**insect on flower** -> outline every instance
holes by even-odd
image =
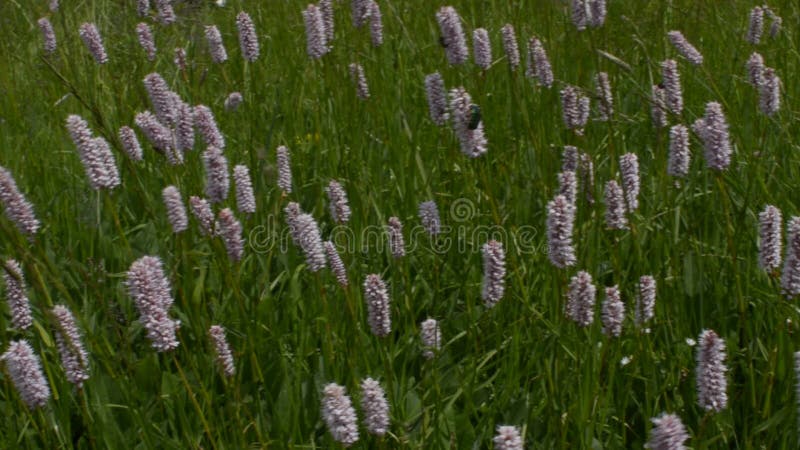
[[[480,107],[478,105],[472,104],[470,107],[471,116],[470,114],[470,120],[467,127],[471,130],[475,130],[478,126],[482,119]]]

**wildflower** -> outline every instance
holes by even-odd
[[[763,31],[764,19],[764,10],[759,6],[755,6],[750,13],[748,33],[746,39],[750,43],[754,45],[759,44]]]
[[[179,233],[185,231],[188,227],[188,220],[185,207],[181,198],[180,191],[174,186],[167,186],[162,192],[163,199],[167,210],[167,215],[174,233]]]
[[[369,433],[378,436],[383,436],[388,432],[389,426],[389,405],[386,399],[384,390],[377,381],[369,377],[361,381],[361,407],[363,411],[365,425]]]
[[[283,191],[287,193],[292,193],[292,181],[290,163],[290,156],[288,148],[282,145],[277,148],[276,153],[278,172],[277,186]]]
[[[627,206],[629,213],[638,209],[638,198],[640,190],[640,180],[638,158],[636,154],[632,153],[626,153],[620,157],[620,167]]]
[[[364,284],[364,296],[367,304],[368,312],[368,322],[373,334],[379,337],[383,337],[388,336],[391,331],[391,317],[390,300],[385,283],[378,274],[371,274],[366,277]]]
[[[534,37],[529,40],[528,47],[528,55],[526,76],[530,78],[536,78],[542,86],[549,88],[553,85],[554,79],[551,66],[547,55],[539,39]]]
[[[427,359],[431,359],[435,356],[435,352],[439,351],[441,347],[441,335],[439,323],[435,319],[429,318],[421,323],[421,338],[424,349],[423,352],[423,356]]]
[[[585,271],[581,271],[572,278],[568,289],[566,311],[569,318],[584,327],[590,325],[594,319],[594,309],[596,289],[592,282],[592,276]]]
[[[761,268],[768,272],[778,269],[781,263],[781,257],[782,243],[781,239],[782,227],[782,213],[778,208],[772,205],[767,205],[759,215],[760,240],[759,251],[759,264]]]
[[[697,125],[696,130],[704,144],[705,151],[704,153],[707,167],[718,171],[725,170],[730,164],[732,150],[728,130],[728,125],[720,104],[716,102],[709,102],[706,106],[705,115]]]
[[[259,43],[253,22],[248,13],[242,11],[237,16],[236,21],[241,51],[244,58],[245,59],[250,62],[254,62],[259,56]]]
[[[491,240],[482,246],[484,271],[482,295],[485,305],[489,308],[494,307],[503,296],[505,283],[504,278],[506,273],[505,264],[505,253],[502,242]]]
[[[558,173],[559,189],[559,194],[565,197],[568,202],[574,205],[576,201],[577,191],[577,180],[575,172],[570,171]]]
[[[193,149],[195,140],[194,120],[194,108],[177,98],[175,100],[176,121],[175,132],[175,146],[178,154],[181,151],[189,151]]]
[[[159,20],[162,24],[166,25],[176,22],[176,17],[172,5],[171,0],[155,0],[157,13],[158,13]]]
[[[236,192],[237,208],[241,213],[252,214],[256,212],[256,204],[251,180],[248,168],[244,165],[238,165],[234,167],[233,176],[235,182]]]
[[[223,136],[219,130],[213,114],[210,108],[204,105],[198,105],[194,107],[194,121],[201,135],[206,143],[210,146],[218,147],[220,149],[225,149],[225,141]]]
[[[398,217],[390,217],[388,220],[388,224],[386,228],[388,237],[390,251],[395,259],[405,256],[405,244],[402,232],[402,224]]]
[[[725,348],[725,342],[712,330],[706,329],[699,336],[699,345],[696,360],[696,381],[698,400],[698,404],[706,410],[718,412],[726,408],[728,399],[726,391],[727,390],[726,367],[724,361],[726,357]]]
[[[782,274],[781,283],[782,290],[787,297],[791,298],[800,295],[800,217],[792,217],[789,222],[787,229],[786,252]]]
[[[691,63],[695,65],[700,65],[703,61],[703,55],[690,43],[688,41],[680,31],[673,30],[673,31],[668,32],[668,38],[671,43],[676,49],[680,55],[687,59]]]
[[[565,172],[571,171],[574,172],[578,170],[578,164],[579,152],[577,148],[570,145],[566,145],[563,150],[562,163],[562,171]]]
[[[122,145],[122,147],[126,154],[134,161],[141,161],[143,158],[141,145],[140,144],[133,129],[127,126],[124,126],[119,129],[118,136]]]
[[[561,91],[562,111],[563,119],[567,128],[572,130],[579,135],[583,135],[583,128],[586,124],[588,120],[589,106],[589,99],[581,93],[578,89],[573,86],[568,86]]]
[[[585,30],[591,19],[591,10],[589,9],[587,0],[571,0],[571,18],[573,23],[579,31]]]
[[[327,42],[331,42],[334,38],[334,21],[333,10],[331,0],[320,0],[318,4],[318,8],[320,12],[322,18],[324,30],[324,37]]]
[[[426,76],[425,81],[425,86],[431,120],[437,125],[441,126],[445,124],[449,117],[444,83],[440,74],[436,72]]]
[[[685,450],[686,448],[683,444],[689,437],[684,425],[678,416],[673,414],[662,413],[659,417],[650,419],[654,426],[650,433],[650,438],[644,448],[655,450]]]
[[[495,450],[523,450],[524,446],[524,442],[517,427],[505,425],[507,426],[497,426],[497,434],[493,439],[495,446]]]
[[[45,405],[50,397],[50,389],[42,370],[40,360],[29,343],[25,339],[11,342],[7,351],[0,356],[0,360],[4,360],[10,377],[24,403],[32,410]]]
[[[137,0],[137,14],[141,17],[145,17],[149,14],[150,8],[150,0]]]
[[[574,266],[576,262],[575,250],[572,242],[572,238],[575,216],[575,206],[569,202],[567,198],[562,195],[558,195],[548,203],[547,208],[548,213],[547,222],[548,257],[551,263],[558,268],[564,268]]]
[[[165,80],[157,73],[149,73],[143,80],[145,87],[157,118],[161,123],[167,126],[171,126],[175,125],[177,117],[176,115],[174,98]]]
[[[475,64],[482,69],[486,70],[490,67],[492,60],[491,46],[487,30],[483,28],[478,28],[473,31],[473,51]]]
[[[190,196],[190,205],[192,213],[197,220],[200,226],[201,234],[206,235],[214,235],[214,214],[208,201],[202,198],[195,196]]]
[[[216,359],[226,377],[232,377],[235,373],[235,366],[232,354],[226,336],[224,328],[218,325],[212,325],[208,331],[213,343],[215,349]]]
[[[667,126],[667,118],[666,114],[667,110],[665,89],[658,85],[653,85],[651,93],[651,116],[654,124],[658,129]]]
[[[371,40],[374,47],[382,46],[383,40],[383,31],[381,11],[377,2],[373,0],[370,0],[367,7],[369,19]]]
[[[73,142],[77,148],[79,157],[83,165],[88,179],[93,189],[113,189],[120,184],[119,173],[108,143],[102,138],[93,138],[87,122],[77,115],[71,115],[67,117],[66,126]]]
[[[635,321],[638,327],[651,320],[654,316],[654,310],[656,298],[656,281],[652,276],[648,275],[640,276],[638,287],[638,293],[636,297],[635,312]]]
[[[133,263],[127,273],[127,286],[129,294],[133,299],[140,314],[140,321],[146,330],[152,346],[159,352],[170,351],[180,346],[175,334],[180,326],[180,321],[172,320],[169,316],[169,309],[174,301],[170,292],[170,284],[164,274],[162,261],[158,257],[144,256]]]
[[[330,205],[329,205],[331,217],[335,223],[342,224],[346,223],[349,221],[351,213],[346,193],[341,184],[335,180],[331,180],[326,190]]]
[[[223,154],[221,149],[213,146],[209,146],[203,156],[206,175],[206,182],[205,193],[211,203],[219,203],[227,199],[230,184],[228,172],[228,167],[227,160]]]
[[[603,333],[609,336],[618,337],[620,336],[624,319],[625,308],[623,303],[620,298],[620,293],[617,286],[614,286],[605,288],[606,298],[602,306],[602,311]]]
[[[104,64],[109,60],[104,47],[101,36],[95,24],[91,23],[83,23],[79,29],[79,34],[85,45],[92,55],[98,64]]]
[[[139,43],[144,50],[148,60],[153,61],[155,60],[156,52],[156,48],[151,28],[145,23],[139,23],[136,27],[136,31]]]
[[[224,103],[224,106],[227,111],[236,111],[243,100],[242,94],[238,92],[233,92],[227,97]]]
[[[477,124],[474,123],[475,117],[474,118],[475,110],[478,106],[472,103],[470,96],[463,87],[455,88],[450,91],[450,108],[452,116],[454,129],[459,141],[462,153],[470,157],[475,158],[484,154],[487,150],[487,141],[484,134],[483,121],[479,119]]]
[[[765,11],[767,16],[771,21],[769,33],[771,38],[775,38],[779,33],[781,29],[782,23],[782,18],[769,8],[764,5]]]
[[[168,159],[172,165],[182,161],[182,155],[178,152],[173,152],[173,142],[171,132],[169,128],[159,122],[155,116],[149,110],[136,114],[134,122],[138,128],[143,132],[155,149],[167,155]]]
[[[441,224],[439,212],[436,203],[432,200],[420,203],[419,208],[419,215],[422,225],[429,235],[433,237],[439,234],[441,230]]]
[[[286,217],[287,224],[289,227],[290,234],[295,245],[299,246],[301,237],[298,219],[302,212],[299,204],[295,202],[289,202],[284,209]]]
[[[505,24],[501,30],[503,47],[512,71],[516,70],[520,63],[520,56],[516,37],[514,27],[510,24]]]
[[[608,228],[613,229],[622,230],[627,229],[628,225],[627,219],[625,215],[625,204],[623,200],[623,190],[615,180],[611,180],[606,183],[605,190],[605,197],[606,209],[605,218]]]
[[[607,12],[606,0],[588,0],[589,3],[590,15],[589,25],[595,28],[602,26],[604,24]]]
[[[215,25],[205,26],[205,36],[208,44],[211,57],[213,62],[218,64],[223,63],[228,59],[226,51],[224,47],[221,35],[218,28]]]
[[[367,19],[368,13],[368,0],[351,0],[351,5],[352,23],[355,28],[359,28],[365,23],[365,19]]]
[[[51,53],[55,52],[57,46],[55,33],[52,26],[51,22],[46,18],[40,18],[37,23],[42,33],[43,37],[43,48],[46,53]]]
[[[769,116],[773,115],[780,109],[780,94],[781,80],[776,74],[774,69],[770,68],[764,68],[761,78],[761,84],[758,85],[760,98],[759,103],[760,108],[763,113]]]
[[[30,303],[26,292],[25,281],[21,266],[15,259],[8,259],[3,266],[3,276],[6,289],[5,295],[11,314],[13,327],[19,330],[25,330],[32,325],[33,320]]]
[[[662,62],[662,74],[667,107],[672,113],[677,115],[681,114],[683,107],[682,91],[680,81],[680,77],[676,60],[669,59]]]
[[[758,87],[762,85],[762,75],[765,69],[764,61],[762,56],[758,52],[753,52],[748,59],[746,66],[748,71],[749,79],[750,83],[754,86]]]
[[[319,8],[313,4],[309,4],[306,9],[302,12],[304,20],[307,40],[307,54],[313,59],[319,59],[329,51],[329,49],[326,44],[326,30],[324,20]]]
[[[347,395],[344,387],[334,383],[330,383],[324,387],[323,392],[324,396],[322,402],[322,415],[334,440],[341,443],[344,447],[348,447],[358,441],[359,437],[356,414],[350,399]]]
[[[242,257],[244,249],[244,241],[242,237],[242,227],[240,223],[235,217],[230,208],[224,208],[218,214],[218,220],[215,226],[218,230],[219,235],[222,237],[224,243],[230,260],[234,262],[240,261]]]
[[[67,380],[80,389],[83,385],[83,382],[89,379],[88,366],[88,354],[82,342],[73,314],[64,305],[57,305],[53,308],[52,312],[57,322],[57,327],[55,335],[58,349],[65,372]]]
[[[444,46],[447,59],[450,65],[457,65],[465,63],[468,58],[468,51],[460,17],[454,8],[450,6],[444,6],[437,11],[436,18],[440,28],[442,44]]]
[[[327,258],[330,263],[330,267],[336,278],[339,285],[346,288],[349,284],[346,269],[342,260],[332,241],[325,241],[323,244]]]
[[[186,71],[187,65],[186,61],[187,61],[186,49],[177,46],[174,50],[174,64],[178,67],[180,71]]]
[[[674,126],[670,130],[669,157],[667,171],[670,176],[680,177],[684,177],[688,175],[690,161],[688,129],[683,125],[679,124]]]
[[[326,267],[326,259],[318,225],[312,216],[306,213],[300,213],[294,220],[294,224],[290,223],[290,227],[294,226],[294,235],[298,244],[301,248],[305,255],[308,267],[311,272],[316,272]]]
[[[600,72],[595,77],[595,84],[596,88],[595,92],[598,99],[599,120],[604,121],[608,121],[611,117],[613,113],[613,99],[608,74],[605,72]]]
[[[360,64],[354,63],[350,63],[349,68],[351,78],[356,85],[356,91],[357,95],[360,99],[364,100],[368,99],[370,95],[368,86],[366,78],[364,72],[363,68]]]
[[[36,217],[32,205],[19,190],[15,181],[11,173],[5,168],[0,165],[0,202],[3,205],[6,217],[14,223],[19,231],[30,239],[36,234],[40,226],[40,222]]]

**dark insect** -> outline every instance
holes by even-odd
[[[471,130],[475,130],[478,126],[481,121],[481,111],[479,105],[472,104],[470,107],[471,114],[470,116],[470,120],[467,127]]]
[[[440,36],[439,38],[439,42],[442,47],[446,48],[448,45],[444,36]]]

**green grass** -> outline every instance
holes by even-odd
[[[26,333],[12,329],[7,312],[1,315],[3,350],[11,339],[28,338],[40,356],[54,396],[45,408],[29,413],[4,371],[0,373],[0,448],[337,448],[320,417],[321,388],[330,381],[345,385],[357,405],[359,381],[368,375],[381,381],[391,405],[391,432],[382,440],[363,434],[354,448],[488,448],[497,424],[518,425],[529,448],[642,448],[651,427],[649,419],[665,411],[677,413],[690,431],[692,448],[795,448],[798,444],[793,352],[799,349],[800,310],[780,293],[779,281],[758,268],[757,215],[768,202],[782,209],[785,220],[798,213],[800,52],[800,6],[788,0],[770,2],[785,23],[781,35],[754,48],[744,41],[750,2],[611,0],[605,27],[578,32],[570,22],[566,2],[453,1],[470,36],[476,26],[489,29],[495,58],[502,57],[499,29],[507,22],[515,26],[522,51],[533,34],[542,38],[558,80],[551,90],[539,88],[501,59],[484,74],[471,64],[449,68],[439,43],[435,12],[444,2],[381,0],[385,45],[372,48],[367,29],[352,28],[348,1],[335,4],[336,34],[332,52],[315,62],[307,57],[301,2],[229,0],[223,9],[206,0],[176,4],[179,23],[165,27],[148,18],[156,36],[158,59],[150,64],[136,41],[134,0],[63,1],[60,12],[49,14],[44,0],[32,2],[0,1],[0,149],[0,165],[10,169],[44,226],[31,243],[5,218],[0,219],[0,256],[22,262],[36,323]],[[121,153],[115,131],[150,106],[141,79],[157,70],[188,103],[210,105],[225,136],[228,163],[249,165],[259,207],[255,216],[241,219],[250,244],[241,263],[231,264],[220,241],[201,236],[194,221],[187,232],[173,236],[165,215],[160,190],[174,183],[185,196],[203,194],[204,180],[200,141],[182,166],[170,166],[143,139],[145,162],[133,163]],[[546,203],[554,196],[565,143],[589,152],[595,162],[595,198],[618,170],[618,155],[635,151],[642,167],[642,191],[630,232],[606,230],[603,204],[579,200],[575,236],[579,266],[568,270],[553,269],[546,257]],[[709,100],[722,102],[735,148],[732,166],[719,176],[705,169],[700,142],[693,136],[690,176],[678,186],[667,174],[668,131],[651,125],[648,98],[651,84],[660,82],[660,61],[676,55],[665,36],[672,29],[681,30],[706,58],[701,68],[680,60],[686,112],[670,122],[692,124]],[[284,204],[295,200],[316,217],[327,237],[333,228],[323,187],[334,177],[344,184],[351,203],[352,248],[343,255],[352,286],[342,291],[329,271],[310,274],[298,249],[290,244],[286,252],[262,239],[284,230]],[[162,355],[151,348],[123,282],[131,262],[147,253],[163,258],[176,300],[171,314],[182,321],[179,349]],[[490,151],[478,160],[462,156],[451,130],[430,123],[423,85],[425,74],[440,71],[448,88],[464,85],[482,110]],[[621,339],[602,335],[599,310],[592,326],[582,330],[563,315],[567,281],[578,269],[590,272],[599,288],[619,284],[628,312]],[[728,345],[729,408],[707,416],[696,403],[694,349],[685,343],[707,327],[716,330]],[[123,186],[111,192],[92,191],[64,125],[67,115],[79,114],[113,144]],[[409,229],[419,224],[416,205],[431,198],[438,202],[452,247],[437,253],[425,237],[405,259],[396,260],[364,230],[378,230],[395,214]],[[591,122],[581,138],[564,128],[558,92],[567,82],[590,90],[596,72],[608,71],[617,104],[612,122]],[[76,314],[91,356],[91,377],[78,392],[64,378],[47,311],[62,302]],[[508,272],[505,298],[490,311],[481,304],[481,249],[488,226],[505,230]],[[757,92],[747,83],[745,60],[756,49],[783,80],[782,111],[770,119],[759,113]],[[381,273],[392,298],[392,335],[381,340],[370,334],[360,284],[368,273]],[[659,282],[656,315],[649,334],[634,329],[632,311],[637,280],[649,273]],[[207,331],[211,324],[224,325],[238,366],[236,376],[226,381],[216,365]],[[259,34],[261,57],[246,65],[238,47],[234,17],[241,9],[251,13]],[[432,362],[422,358],[418,324],[429,316],[440,320],[445,347]],[[81,22],[94,21],[102,33],[111,61],[97,66],[76,33]],[[294,192],[286,197],[276,187],[275,148],[280,144],[292,149]],[[221,66],[210,63],[202,26],[218,24],[231,59]],[[59,40],[56,54],[44,58],[36,19],[49,15]],[[347,70],[351,61],[363,64],[372,96],[359,101]],[[185,45],[191,65],[185,75],[175,70],[172,50]],[[224,112],[223,101],[234,90],[245,99],[237,113]],[[460,202],[473,208],[466,219],[451,215],[451,206]],[[509,238],[530,230],[529,243]],[[601,49],[624,62],[629,69],[600,54]]]

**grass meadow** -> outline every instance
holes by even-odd
[[[384,437],[371,436],[362,426],[355,448],[490,449],[498,425],[516,425],[529,449],[642,448],[662,411],[679,415],[687,429],[691,449],[781,449],[799,446],[794,352],[800,349],[800,308],[781,291],[780,272],[767,273],[759,267],[759,214],[768,203],[783,211],[784,223],[799,213],[800,163],[800,5],[790,0],[770,0],[769,7],[783,18],[783,28],[773,39],[766,30],[758,46],[746,42],[751,1],[610,0],[604,26],[577,31],[565,1],[379,0],[385,43],[374,48],[368,27],[353,27],[349,1],[334,1],[335,33],[330,52],[315,60],[307,55],[302,1],[227,0],[222,7],[209,0],[175,1],[176,23],[160,24],[154,10],[139,18],[134,0],[66,1],[53,13],[45,0],[0,2],[0,165],[10,171],[41,222],[41,230],[30,240],[6,216],[0,217],[0,257],[21,263],[34,324],[24,332],[12,326],[8,307],[0,307],[0,352],[13,340],[26,339],[38,355],[52,395],[43,408],[28,409],[3,366],[0,372],[0,448],[156,449],[340,448],[321,417],[322,388],[332,381],[346,387],[361,420],[359,382],[371,376],[385,389],[392,424]],[[135,114],[152,108],[142,79],[157,71],[187,104],[210,106],[225,140],[227,164],[249,167],[258,208],[254,214],[237,213],[246,243],[242,261],[232,263],[220,238],[202,235],[193,216],[186,232],[173,233],[160,192],[168,185],[177,186],[185,203],[191,195],[203,196],[206,182],[200,137],[181,165],[170,165],[134,124]],[[711,100],[722,104],[734,149],[730,166],[720,173],[706,168],[701,140],[691,132],[689,176],[668,176],[669,127],[657,128],[651,118],[651,85],[661,83],[661,60],[678,60],[685,107],[668,122],[690,127]],[[547,203],[557,194],[564,145],[575,145],[594,161],[594,184],[581,181],[573,236],[578,264],[561,270],[547,257]],[[132,263],[146,254],[161,257],[174,301],[169,315],[181,322],[176,350],[158,353],[151,345],[125,282]],[[439,71],[448,90],[462,85],[480,107],[489,151],[476,159],[462,155],[451,125],[436,126],[429,115],[424,79]],[[335,238],[351,283],[342,289],[329,269],[311,273],[301,250],[289,239],[284,208],[292,200],[316,218],[324,239]],[[698,335],[705,329],[714,329],[726,344],[728,407],[714,414],[698,405],[695,371]],[[115,189],[93,190],[64,123],[74,113],[110,143],[122,183]],[[484,26],[489,32],[495,63],[486,71],[473,64],[448,65],[435,13],[450,4],[460,13],[471,52],[473,29]],[[628,215],[628,230],[607,229],[603,191],[606,181],[619,178],[619,156],[630,151],[638,156],[641,176],[640,207]],[[90,377],[79,390],[65,379],[49,310],[61,303],[73,312],[89,355]],[[502,241],[506,252],[505,295],[494,308],[487,308],[481,298],[483,271],[481,248],[491,237]],[[759,93],[748,81],[746,61],[757,50],[782,79],[780,111],[769,117],[759,111]],[[598,291],[593,324],[582,328],[564,315],[569,279],[581,269],[591,274]],[[380,339],[370,332],[362,283],[369,273],[381,274],[391,299],[391,334]],[[592,96],[592,113],[582,136],[564,127],[559,91],[570,83]],[[525,77],[527,40],[539,36],[553,67],[555,83],[548,89]],[[600,310],[606,286],[618,285],[627,311],[620,338],[603,334]],[[657,282],[655,317],[644,327],[635,327],[633,314],[638,279],[651,274]],[[248,11],[257,29],[261,55],[253,62],[243,60],[237,37],[236,14]],[[225,328],[237,369],[231,378],[221,372],[208,331],[215,323]],[[352,215],[345,227],[332,221],[325,189],[333,178],[347,191]],[[609,73],[615,111],[609,121],[598,121],[593,79],[601,71]],[[83,22],[95,22],[103,38],[109,62],[97,64],[77,33]],[[418,204],[430,199],[438,204],[444,231],[434,238],[419,232]],[[396,260],[388,249],[383,228],[392,215],[403,221],[408,254]],[[508,22],[515,27],[523,63],[512,72],[502,50],[500,28]],[[442,345],[431,360],[424,357],[419,324],[428,318],[439,320]],[[702,66],[689,64],[666,39],[669,30],[680,30],[705,57]],[[292,193],[277,188],[276,148],[283,144],[291,150]],[[125,124],[135,130],[145,153],[137,163],[124,154],[116,131]],[[230,59],[213,64],[203,30],[217,24]],[[134,30],[140,21],[152,26],[158,55],[149,62]],[[54,54],[44,54],[37,19],[49,17],[59,43]],[[368,100],[359,99],[348,66],[361,63],[371,92]],[[173,49],[186,48],[187,70],[175,67]],[[244,96],[236,112],[223,107],[229,92]],[[233,187],[226,201],[213,207],[237,209]]]

